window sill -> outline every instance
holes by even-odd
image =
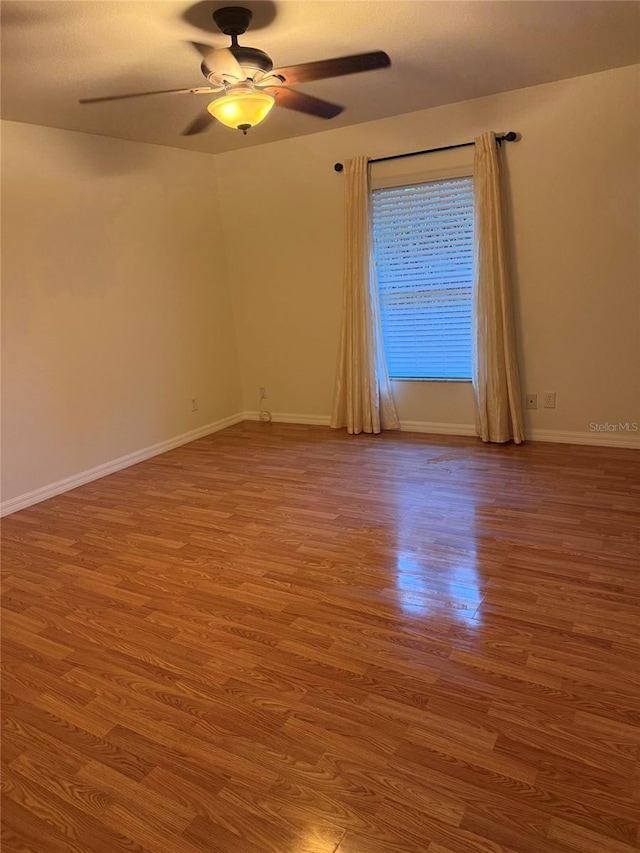
[[[391,382],[441,382],[464,383],[472,383],[472,378],[449,378],[427,377],[390,377]]]

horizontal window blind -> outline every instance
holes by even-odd
[[[471,340],[473,253],[473,181],[471,176],[411,186],[373,190],[373,236],[384,343],[389,373],[392,378],[416,378],[471,379]]]

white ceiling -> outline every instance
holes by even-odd
[[[187,138],[179,133],[207,102],[207,95],[167,95],[80,106],[78,98],[148,90],[206,85],[199,68],[200,60],[189,39],[225,47],[229,41],[212,24],[211,10],[234,2],[135,2],[124,0],[2,0],[2,118],[207,152],[222,152],[518,88],[640,62],[640,2],[551,0],[385,0],[280,0],[276,3],[239,0],[254,11],[254,25],[239,42],[265,50],[279,66],[379,49],[391,55],[392,68],[306,84],[298,88],[347,106],[343,115],[328,121],[276,108],[264,123],[246,136],[215,123],[206,133]]]

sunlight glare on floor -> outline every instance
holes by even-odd
[[[465,556],[455,555],[460,562],[449,567],[443,567],[440,571],[443,582],[440,589],[434,586],[434,567],[426,565],[427,561],[410,552],[400,552],[397,557],[396,570],[396,581],[399,604],[406,615],[424,618],[441,616],[452,617],[472,627],[478,627],[479,623],[474,617],[483,597],[479,587],[475,548]]]

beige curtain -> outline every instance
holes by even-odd
[[[476,405],[476,425],[478,434],[484,442],[522,442],[524,438],[520,387],[515,347],[515,337],[512,310],[501,180],[500,150],[493,132],[487,132],[475,140],[474,176],[475,220],[475,270],[473,319],[474,327],[474,351],[473,382]]]
[[[349,433],[380,433],[382,429],[397,429],[399,426],[383,351],[378,294],[372,250],[371,223],[371,197],[368,159],[362,155],[346,163],[346,233],[342,327],[334,404],[331,422],[333,428],[346,427]]]

